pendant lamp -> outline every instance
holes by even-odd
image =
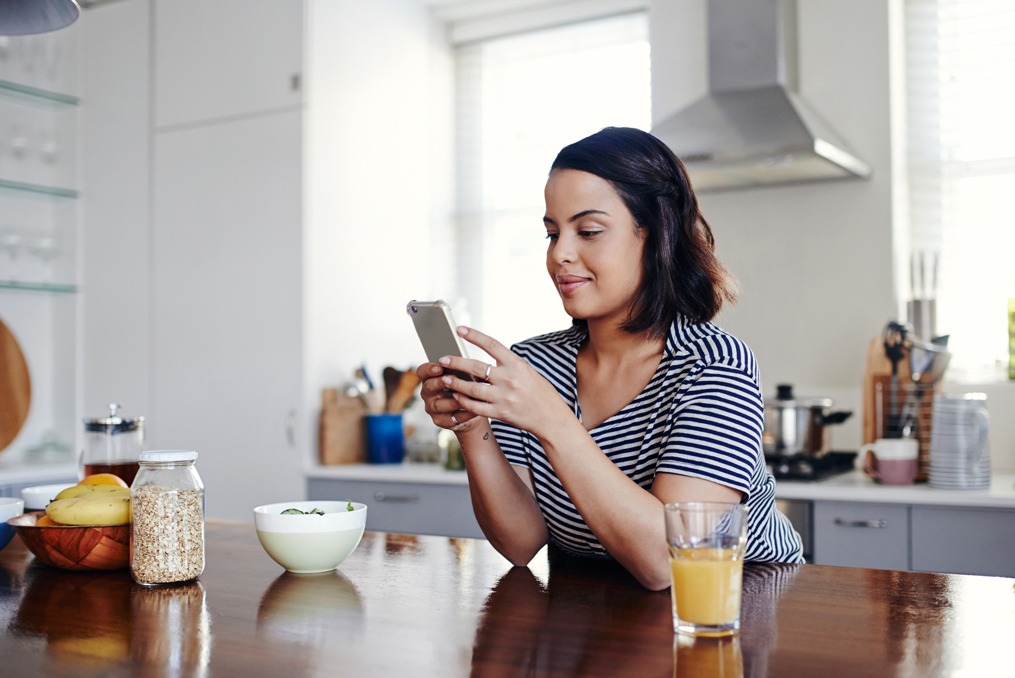
[[[0,35],[9,36],[42,33],[57,30],[68,26],[78,18],[80,10],[75,0],[0,0]]]

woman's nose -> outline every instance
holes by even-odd
[[[572,263],[576,260],[577,256],[574,244],[574,239],[562,233],[558,237],[557,241],[553,245],[551,249],[551,256],[553,261],[558,264]]]

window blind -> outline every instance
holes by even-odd
[[[978,376],[1007,364],[1007,299],[1015,296],[1015,3],[1010,0],[906,0],[907,151],[912,249],[916,260],[924,259],[924,274],[914,270],[913,298],[937,297],[937,333],[951,335],[953,376]]]

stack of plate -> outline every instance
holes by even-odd
[[[957,396],[939,396],[934,399],[930,452],[929,484],[935,488],[972,490],[989,488],[990,483],[990,459],[988,439],[989,419],[986,408],[986,396],[981,393],[970,393]]]

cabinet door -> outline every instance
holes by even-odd
[[[918,571],[1015,577],[1015,511],[999,509],[982,509],[914,506],[912,510],[912,568]]]
[[[155,123],[158,128],[302,105],[302,94],[299,82],[303,56],[303,0],[160,0],[154,4],[154,70],[157,89]]]
[[[446,485],[427,483],[401,483],[323,479],[308,479],[308,497],[312,500],[349,500],[368,504],[367,530],[410,534],[437,535],[455,537],[485,538],[474,516],[468,485]]]
[[[292,420],[302,401],[302,328],[301,112],[292,112],[160,134],[155,136],[154,199],[154,287],[152,444],[164,448],[195,449],[200,455],[197,465],[207,487],[208,516],[251,521],[251,508],[261,504],[302,499],[305,487],[299,446],[307,441],[292,438],[301,428]]]
[[[887,569],[909,570],[908,528],[908,506],[899,505],[838,502],[814,502],[814,564]]]

